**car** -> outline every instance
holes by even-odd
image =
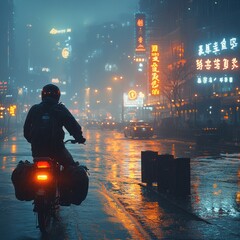
[[[145,122],[139,121],[141,122],[130,122],[124,129],[124,136],[127,138],[152,138],[154,134],[154,130],[152,125],[150,123],[146,122]]]

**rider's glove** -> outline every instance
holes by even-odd
[[[87,141],[86,140],[84,137],[80,137],[82,138],[76,139],[79,144],[83,144]]]

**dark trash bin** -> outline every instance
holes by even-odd
[[[161,154],[163,155],[158,155],[157,160],[156,168],[157,172],[157,185],[158,191],[164,193],[171,192],[172,187],[173,189],[175,172],[174,160],[174,156],[170,154]]]
[[[180,196],[185,196],[190,195],[191,191],[191,185],[190,166],[190,158],[177,158],[174,160],[175,164],[175,169],[176,173],[175,178],[175,189],[174,191],[175,195]]]
[[[141,154],[141,175],[142,181],[143,183],[147,183],[148,185],[152,185],[152,183],[157,181],[156,174],[156,160],[158,156],[158,152],[152,151],[142,151]]]

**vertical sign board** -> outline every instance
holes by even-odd
[[[145,18],[145,14],[139,13],[137,14],[135,14],[135,37],[136,45],[135,49],[136,53],[145,53],[146,51],[146,32],[145,28],[146,28]]]
[[[152,45],[151,46],[150,57],[149,68],[150,66],[149,72],[150,70],[149,79],[149,93],[153,96],[158,96],[160,93],[160,87],[159,70],[159,50],[158,45],[154,44]]]

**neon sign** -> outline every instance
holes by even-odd
[[[217,55],[224,52],[224,51],[229,50],[235,50],[238,46],[238,42],[236,37],[228,39],[224,38],[221,41],[217,42],[213,42],[198,46],[198,56],[205,56],[210,54],[214,54]]]
[[[128,99],[131,100],[135,100],[137,97],[137,92],[134,90],[130,90],[128,93]]]
[[[0,94],[2,91],[6,91],[8,88],[8,82],[4,81],[0,81]]]
[[[58,34],[62,34],[69,33],[71,32],[71,28],[63,29],[58,30],[58,29],[53,28],[50,30],[50,34],[54,35]]]
[[[220,59],[222,58],[206,59],[197,59],[196,62],[196,69],[200,71],[204,70],[209,71],[213,70],[220,71],[233,70],[237,70],[239,67],[238,60],[235,56],[234,58],[226,58]]]
[[[204,44],[198,46],[197,54],[200,57],[196,59],[196,70],[200,73],[197,77],[197,84],[218,83],[220,84],[225,83],[233,83],[233,76],[230,75],[239,70],[239,63],[240,59],[237,53],[239,49],[238,39],[235,37],[230,38],[224,38],[219,41],[211,42]]]
[[[145,28],[145,15],[143,14],[137,14],[135,15],[136,33],[136,46],[135,51],[138,52],[146,52],[145,41],[146,43]]]
[[[62,57],[66,59],[69,57],[70,53],[68,48],[63,48],[62,51]]]
[[[216,77],[198,76],[197,81],[198,84],[216,83],[232,83],[233,81],[233,77],[224,76]]]
[[[124,107],[143,107],[143,104],[144,96],[141,92],[137,93],[135,90],[131,90],[130,92],[126,93],[124,93],[123,97],[124,103]],[[133,97],[131,93],[130,95],[131,95],[129,99],[129,94],[131,91],[132,93],[135,92]]]
[[[160,94],[160,90],[159,88],[160,84],[159,73],[159,52],[158,45],[151,45],[150,60],[150,94],[154,96],[156,96]]]

